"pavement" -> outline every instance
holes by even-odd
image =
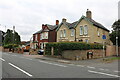
[[[117,61],[111,62],[113,63],[103,64],[102,62],[98,62],[100,61],[100,59],[96,60],[89,60],[75,61],[59,59],[55,58],[47,57],[39,55],[29,55],[25,54],[25,55],[13,53],[9,53],[5,52],[3,53],[2,54],[2,58],[1,56],[0,61],[2,61],[2,78],[118,78],[116,79],[120,78],[120,76],[118,75],[120,72],[118,69],[118,66]]]

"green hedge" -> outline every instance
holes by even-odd
[[[62,55],[62,51],[67,50],[83,50],[96,49],[102,49],[103,47],[103,46],[99,44],[95,44],[89,43],[90,44],[78,42],[56,42],[54,43],[47,43],[46,46],[46,50],[45,51],[46,55],[50,55],[51,53],[51,47],[54,47],[54,55]]]
[[[9,44],[2,46],[5,48],[14,48],[12,47],[16,48],[20,45],[14,44]]]

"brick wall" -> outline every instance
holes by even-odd
[[[106,56],[111,56],[116,55],[116,46],[107,46],[106,49]],[[119,54],[120,56],[120,46],[118,50]]]
[[[95,58],[93,59],[98,58],[104,57],[103,56],[103,50],[67,50],[62,52],[64,53],[62,54],[63,58],[73,60],[77,60],[75,59],[79,60],[83,60],[88,59],[87,56],[87,52],[93,52],[93,57],[92,58]],[[91,54],[90,56],[89,54],[89,59],[91,59]]]

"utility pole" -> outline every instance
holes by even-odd
[[[13,26],[13,53],[14,51],[14,36],[15,30],[15,26]]]
[[[118,28],[116,28],[116,55],[118,56],[119,55],[118,52]],[[116,24],[115,26],[117,27]],[[118,24],[118,26],[119,26],[119,25]]]

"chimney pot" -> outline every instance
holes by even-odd
[[[43,23],[42,25],[42,29],[44,29],[45,25]]]
[[[59,25],[59,20],[56,20],[56,25]]]
[[[68,21],[64,18],[63,17],[62,22],[65,22]]]
[[[88,9],[87,8],[86,17],[92,19],[92,12]]]

